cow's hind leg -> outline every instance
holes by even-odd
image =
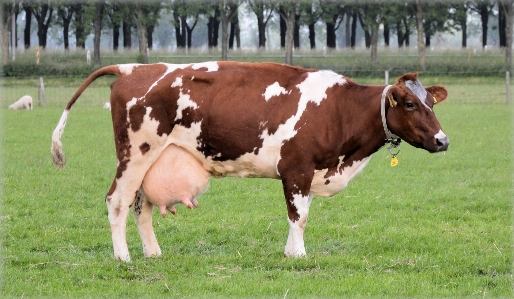
[[[112,236],[114,253],[115,258],[125,261],[130,261],[130,257],[126,239],[126,225],[129,212],[134,202],[138,191],[142,183],[144,176],[150,167],[162,150],[162,146],[159,151],[155,145],[154,150],[146,152],[145,157],[134,155],[129,163],[121,162],[118,166],[117,173],[110,190],[106,197],[106,202],[108,210],[108,217],[110,224]]]
[[[161,254],[161,250],[158,244],[154,231],[152,223],[153,208],[153,204],[149,202],[144,192],[142,186],[138,192],[133,206],[133,210],[135,219],[140,236],[142,241],[143,250],[145,257],[160,256]]]

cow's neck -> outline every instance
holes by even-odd
[[[360,160],[373,154],[386,144],[386,135],[382,121],[381,112],[381,100],[383,91],[385,86],[361,86],[360,92],[365,97],[352,99],[358,110],[359,118],[352,118],[352,121],[358,121],[358,125],[345,123],[344,125],[352,129],[352,134],[344,140],[342,155],[353,160]],[[385,115],[387,118],[387,105],[385,108]]]

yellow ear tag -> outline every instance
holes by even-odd
[[[390,162],[391,167],[393,167],[397,166],[399,161],[398,160],[396,156],[393,156],[391,160],[391,164]]]

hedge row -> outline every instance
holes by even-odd
[[[388,70],[391,76],[398,76],[406,72],[422,72],[417,55],[410,54],[380,55],[375,63],[370,62],[369,52],[355,52],[332,53],[328,55],[298,55],[293,58],[294,64],[309,68],[324,69],[330,69],[350,77],[370,77],[383,76],[384,71]],[[465,52],[450,52],[427,56],[427,71],[423,74],[431,75],[478,76],[498,76],[506,71],[503,56],[499,53],[468,56]],[[18,78],[40,76],[54,77],[87,76],[98,67],[88,65],[82,55],[61,55],[55,53],[46,58],[44,63],[36,64],[33,60],[21,59],[4,65],[0,76]],[[149,62],[187,63],[211,60],[217,60],[217,56],[209,55],[156,56],[149,56]],[[257,61],[269,61],[282,62],[284,58],[280,55],[257,55],[237,55],[229,56],[230,60],[259,62]],[[122,63],[133,63],[139,60],[138,55],[124,55],[120,56],[107,56],[102,58],[102,65]]]

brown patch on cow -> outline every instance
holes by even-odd
[[[118,217],[120,215],[121,209],[121,201],[116,207],[114,211],[115,216]]]
[[[288,213],[288,217],[291,221],[295,222],[299,220],[300,216],[299,215],[296,207],[292,201],[286,199],[286,204]]]
[[[327,179],[324,184],[326,185],[330,184],[330,180]]]
[[[211,157],[216,161],[235,160],[245,154],[250,153],[258,154],[263,144],[262,133],[266,130],[269,135],[275,134],[279,126],[283,124],[297,112],[300,93],[296,85],[304,81],[309,70],[270,63],[256,64],[239,64],[236,72],[231,62],[218,62],[219,67],[218,71],[209,73],[197,71],[185,70],[180,74],[184,76],[182,89],[189,91],[190,99],[198,105],[198,109],[188,108],[183,111],[183,125],[188,127],[191,123],[201,121],[201,133],[198,138],[199,147],[197,149],[207,157]],[[266,101],[263,95],[267,87],[277,82],[290,93],[275,96]],[[234,114],[246,116],[243,118],[225,118],[227,111]],[[218,82],[219,78],[223,78],[224,86],[220,88],[219,84],[210,84],[210,82]],[[193,76],[196,80],[186,80]]]
[[[139,147],[140,151],[141,151],[142,155],[144,155],[150,150],[151,146],[146,142],[142,143]]]
[[[129,111],[129,120],[132,131],[137,132],[141,127],[146,113],[146,109],[144,106],[136,104],[137,105],[132,106]]]
[[[117,186],[117,184],[116,179],[114,179],[109,190],[106,195],[105,200],[106,202],[110,202],[111,198],[111,196],[115,190]]]
[[[136,193],[135,201],[134,204],[133,209],[136,216],[138,216],[141,214],[143,202],[142,199],[142,193],[143,191],[141,187]]]

